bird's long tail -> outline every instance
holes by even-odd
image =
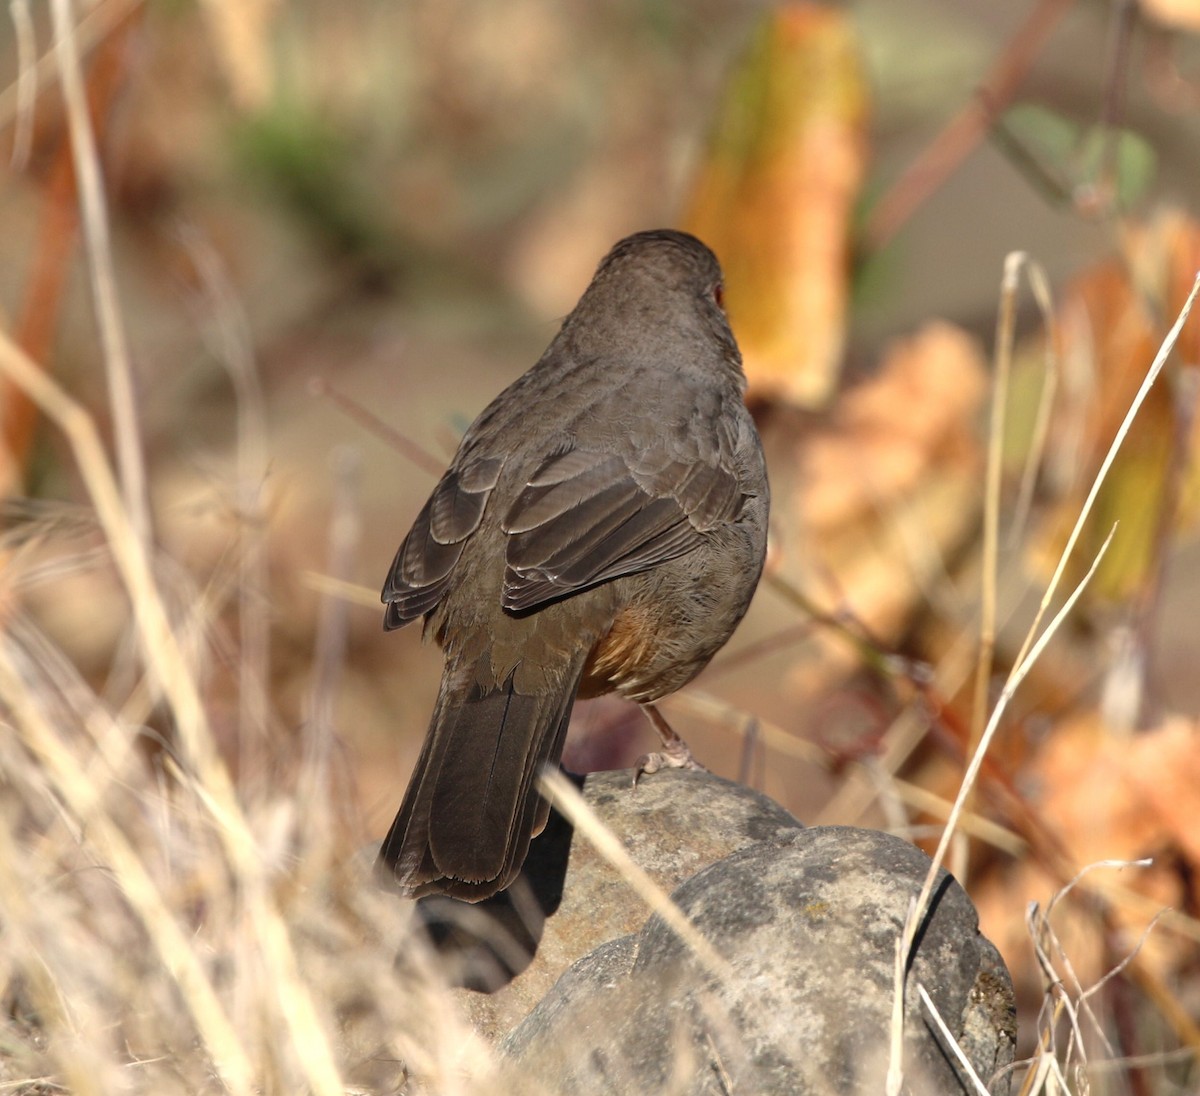
[[[517,690],[514,673],[497,686],[483,688],[477,666],[446,667],[429,729],[401,808],[380,848],[378,867],[412,897],[438,893],[477,902],[507,887],[521,870],[531,839],[544,828],[550,807],[535,786],[542,767],[558,763],[584,661],[583,655],[555,685],[531,695]]]

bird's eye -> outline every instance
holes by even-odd
[[[712,290],[712,297],[715,303],[720,309],[724,310],[724,287],[722,283],[717,283]]]

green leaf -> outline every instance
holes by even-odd
[[[1128,209],[1144,195],[1154,178],[1158,160],[1150,143],[1134,131],[1100,126],[1085,128],[1042,104],[1020,103],[1007,110],[995,123],[991,137],[1020,171],[1052,200],[1059,203],[1075,202],[1082,191],[1099,189],[1111,190],[1112,201],[1119,210]]]
[[[1157,169],[1157,157],[1149,142],[1138,134],[1128,129],[1111,129],[1096,125],[1086,133],[1079,148],[1078,161],[1082,177],[1091,182],[1096,181],[1109,164],[1113,169],[1114,197],[1119,208],[1123,210],[1135,205],[1152,183]]]

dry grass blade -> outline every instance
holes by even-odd
[[[984,814],[965,811],[959,816],[958,825],[960,830],[994,848],[1014,857],[1025,855],[1030,850],[1027,841],[1017,833],[994,821]],[[901,802],[917,811],[931,815],[935,818],[948,819],[953,809],[953,802],[925,788],[895,776],[888,776],[888,783],[893,793]]]
[[[1025,464],[1009,530],[1008,543],[1014,545],[1018,543],[1032,509],[1034,493],[1049,438],[1052,410],[1058,388],[1060,369],[1058,353],[1058,322],[1054,312],[1053,301],[1048,278],[1042,266],[1034,260],[1027,258],[1025,264],[1030,289],[1041,316],[1044,333],[1044,376],[1028,454]]]
[[[892,1008],[889,1029],[889,1062],[885,1086],[886,1096],[899,1096],[903,1086],[903,1044],[906,956],[906,949],[903,934],[896,936],[894,953]],[[910,899],[906,923],[913,919],[916,904],[915,899]]]
[[[132,604],[144,656],[172,710],[186,759],[194,779],[194,790],[210,811],[233,873],[241,880],[248,918],[271,969],[271,977],[287,995],[283,1013],[314,1090],[327,1096],[342,1091],[332,1053],[319,1025],[311,995],[298,978],[287,931],[265,894],[258,848],[239,805],[227,770],[217,752],[197,684],[191,675],[152,575],[145,543],[135,533],[110,470],[93,420],[6,336],[0,335],[0,366],[63,430],[69,439]],[[155,903],[134,855],[116,829],[105,846],[126,865],[132,885],[131,902],[145,900],[151,921],[158,924],[161,903]]]
[[[672,711],[684,712],[707,721],[727,732],[749,740],[751,729],[769,751],[783,756],[799,758],[814,764],[824,764],[826,756],[819,746],[775,724],[757,717],[697,687],[693,687],[668,697],[665,705]]]
[[[990,405],[990,422],[983,518],[980,647],[976,670],[971,730],[970,749],[974,751],[983,733],[994,654],[996,630],[999,532],[1003,446],[1015,326],[1016,293],[1021,269],[1028,260],[1024,252],[1012,252],[1005,259],[995,346],[993,390]]]
[[[1057,1091],[1052,1086],[1061,1082],[1064,1068],[1074,1073],[1082,1091],[1086,1091],[1087,1074],[1096,1068],[1117,1068],[1121,1062],[1100,1018],[1094,1012],[1091,1001],[1105,985],[1122,972],[1135,969],[1134,962],[1160,918],[1154,917],[1129,952],[1088,988],[1083,987],[1066,950],[1051,922],[1055,908],[1089,875],[1099,869],[1118,869],[1149,866],[1151,861],[1145,859],[1136,861],[1106,860],[1087,865],[1053,895],[1043,911],[1032,903],[1027,911],[1026,927],[1045,985],[1045,996],[1039,1021],[1039,1053],[1028,1071],[1022,1094]],[[1092,1063],[1087,1060],[1082,1019],[1085,1019],[1107,1056],[1104,1062]],[[1067,1018],[1069,1034],[1065,1047],[1060,1047],[1056,1030],[1063,1017]],[[1195,1055],[1195,1047],[1187,1049],[1187,1054]],[[1125,1059],[1126,1065],[1133,1065],[1133,1059]]]
[[[1115,527],[1107,536],[1086,574],[1029,652],[1023,661],[1015,665],[997,701],[979,744],[969,764],[920,893],[914,917],[907,922],[905,928],[906,952],[910,949],[918,927],[926,912],[929,899],[967,798],[976,781],[984,759],[1004,713],[1016,690],[1071,611],[1093,576],[1107,551],[1115,531]]]
[[[117,297],[103,184],[75,37],[74,17],[70,0],[50,0],[56,43],[56,52],[65,103],[90,270],[90,281],[106,370],[122,487],[133,533],[143,540],[149,538],[150,524],[149,501],[130,357]]]
[[[958,818],[973,787],[1001,717],[1015,691],[1071,609],[1094,574],[1111,541],[1115,528],[1111,530],[1082,580],[1044,631],[1037,634],[1045,613],[1056,592],[1083,525],[1090,512],[1104,478],[1128,432],[1130,426],[1176,343],[1200,289],[1199,273],[1174,324],[1163,341],[1126,415],[1094,482],[1057,566],[1023,646],[1015,662],[965,774],[954,807],[936,851],[920,895],[914,917],[905,926],[906,951],[910,949],[918,926],[923,918],[937,876],[956,828]]]
[[[988,1090],[973,1068],[947,1026],[923,984],[918,984],[918,993],[922,1001],[932,1016],[944,1042],[950,1049],[971,1083],[972,1087],[978,1096],[989,1096]]]
[[[1177,341],[1200,291],[1200,273],[1198,273],[1175,322],[1164,339],[1116,434],[1096,475],[1045,592],[1021,650],[1015,660],[1018,665],[1023,661],[1036,635],[1045,614],[1057,591],[1083,527],[1095,503],[1097,496],[1138,412],[1159,376]]]
[[[314,571],[303,571],[298,574],[297,579],[300,585],[324,597],[336,598],[344,602],[373,610],[377,609],[380,601],[378,591],[374,588]]]
[[[1050,1096],[1060,1093],[1069,1093],[1069,1087],[1055,1055],[1043,1049],[1037,1056],[1035,1068],[1029,1072],[1021,1090],[1020,1096],[1031,1096],[1043,1092]]]
[[[726,960],[716,952],[710,942],[700,933],[668,895],[631,857],[623,846],[586,803],[575,788],[561,773],[547,770],[539,779],[540,790],[557,810],[571,823],[622,876],[646,903],[648,907],[668,925],[692,951],[710,973],[719,978],[726,978],[732,973]]]
[[[1050,291],[1043,269],[1024,252],[1011,252],[1005,259],[1001,288],[999,315],[997,324],[983,515],[979,651],[975,668],[974,693],[968,752],[976,750],[985,729],[997,631],[1001,498],[1004,446],[1016,324],[1016,303],[1021,271],[1025,271],[1047,327],[1047,370],[1039,414],[1043,422],[1040,442],[1036,440],[1026,468],[1022,491],[1028,490],[1028,498],[1018,504],[1013,531],[1023,523],[1025,510],[1031,501],[1040,445],[1044,446],[1055,379]],[[965,884],[966,842],[959,847],[952,867]]]
[[[1134,961],[1143,948],[1152,931],[1157,927],[1160,918],[1156,916],[1146,927],[1133,948],[1117,963],[1111,968],[1094,984],[1082,992],[1081,1001],[1085,1002],[1094,995],[1115,977],[1125,971]],[[1150,863],[1147,861],[1138,863]]]
[[[1111,859],[1094,862],[1085,866],[1051,897],[1046,910],[1047,919],[1057,904],[1061,901],[1092,872],[1103,869],[1114,869],[1119,870],[1130,867],[1149,867],[1154,862],[1150,857],[1131,861]]]
[[[1024,252],[1012,252],[1005,259],[996,334],[983,514],[979,650],[975,668],[974,695],[968,744],[968,753],[976,750],[984,733],[993,667],[997,625],[997,587],[999,579],[999,535],[1004,439],[1015,332],[1016,299],[1020,273],[1029,260]],[[957,847],[952,869],[965,882],[967,845],[964,838]]]
[[[1073,1016],[1081,1012],[1086,1015],[1110,1059],[1116,1058],[1116,1051],[1104,1030],[1104,1026],[1093,1010],[1091,1000],[1102,987],[1133,964],[1150,934],[1159,923],[1165,911],[1159,910],[1151,920],[1132,949],[1089,988],[1084,988],[1065,949],[1050,926],[1050,919],[1055,908],[1086,875],[1099,868],[1120,870],[1129,867],[1150,867],[1154,861],[1147,858],[1134,861],[1109,860],[1097,862],[1086,866],[1051,898],[1042,917],[1036,920],[1032,930],[1049,940],[1058,954],[1069,979],[1074,998],[1072,1010]],[[1039,958],[1048,970],[1048,961],[1039,949]],[[1077,1034],[1078,1041],[1082,1047],[1082,1034]]]
[[[226,1086],[234,1093],[247,1095],[254,1090],[251,1062],[193,947],[181,929],[134,846],[104,810],[95,810],[92,774],[83,770],[30,700],[22,682],[11,678],[8,665],[0,660],[0,691],[23,730],[24,741],[43,767],[59,797],[87,827],[91,842],[102,852],[132,907],[136,910],[166,969],[171,971],[209,1053]]]
[[[55,46],[48,51],[30,60],[27,65],[22,54],[22,66],[18,78],[13,84],[0,89],[0,129],[21,124],[21,115],[54,78],[58,69]],[[143,0],[99,0],[80,18],[75,27],[75,36],[81,53],[86,54],[105,38],[124,19],[142,5]],[[14,10],[14,21],[22,17],[14,9],[25,6],[25,1],[11,5]]]
[[[283,854],[253,876],[231,870],[199,785],[163,759],[169,779],[157,776],[135,752],[110,750],[86,721],[112,719],[102,698],[72,696],[74,681],[57,682],[60,665],[44,665],[34,624],[0,641],[0,708],[14,729],[0,737],[0,909],[0,993],[9,1012],[0,1027],[0,1091],[42,1075],[86,1096],[119,1091],[153,1092],[165,1096],[203,1091],[344,1093],[351,1078],[373,1077],[370,1092],[400,1091],[395,1075],[412,1072],[437,1081],[429,1091],[471,1093],[498,1089],[454,1079],[462,1069],[481,1076],[491,1067],[489,1055],[464,1027],[428,954],[410,932],[406,906],[371,887],[369,874],[309,826],[309,818],[330,813],[329,786],[280,790],[258,819],[284,814]]]
[[[273,998],[283,1014],[294,1050],[314,1092],[320,1096],[342,1096],[343,1087],[328,1036],[315,1007],[310,987],[301,976],[288,927],[263,896],[248,903],[254,920],[255,936],[266,953],[267,967],[273,980]]]
[[[11,0],[10,9],[17,52],[18,76],[15,86],[16,95],[15,126],[11,164],[15,171],[23,171],[28,163],[32,145],[33,117],[37,91],[35,33],[28,0]]]
[[[1031,450],[1024,473],[1011,531],[1013,537],[1021,527],[1031,504],[1036,474],[1048,432],[1049,414],[1057,379],[1053,310],[1048,280],[1042,268],[1024,252],[1012,252],[1006,257],[1002,280],[994,359],[993,395],[991,400],[982,546],[982,570],[980,650],[976,673],[970,747],[976,748],[986,721],[986,708],[992,671],[997,621],[997,586],[998,582],[1003,451],[1016,326],[1016,300],[1020,277],[1024,270],[1046,327],[1046,371]]]
[[[270,639],[266,535],[266,511],[263,496],[269,461],[265,401],[256,366],[249,323],[216,250],[197,229],[185,228],[180,235],[198,276],[212,320],[210,338],[215,358],[225,367],[234,388],[237,432],[237,474],[236,493],[240,535],[238,620],[240,633],[239,694],[241,727],[238,739],[243,752],[242,767],[252,773],[262,769],[246,756],[251,744],[263,742],[269,719],[267,685],[270,669]]]
[[[92,417],[40,368],[5,334],[0,333],[0,370],[8,375],[67,436],[118,570],[130,596],[147,664],[151,667],[174,716],[184,753],[201,783],[216,795],[215,801],[223,815],[218,820],[233,843],[230,848],[237,863],[247,862],[252,844],[242,826],[226,770],[218,758],[198,688],[189,671],[154,580],[144,542],[135,535]]]

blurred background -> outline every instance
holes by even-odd
[[[156,573],[191,658],[219,747],[246,789],[270,785],[319,740],[345,788],[334,823],[346,850],[380,838],[398,805],[436,694],[441,657],[414,629],[384,635],[377,594],[394,551],[467,425],[493,395],[537,360],[610,244],[639,228],[687,226],[718,250],[768,457],[775,501],[769,570],[744,626],[703,676],[663,709],[707,767],[765,790],[804,821],[889,827],[932,847],[986,716],[1020,650],[1069,531],[1126,409],[1199,268],[1200,6],[1190,0],[864,0],[831,5],[669,0],[412,0],[408,3],[108,0],[74,5],[81,74],[109,217],[114,314],[132,371],[133,401],[111,396],[112,327],[97,317],[96,241],[80,203],[70,118],[54,61],[55,4],[14,3],[3,30],[0,306],[8,336],[94,417],[108,446],[143,467]],[[1128,957],[1160,909],[1172,910],[1095,1004],[1112,1057],[1167,1055],[1119,1073],[1114,1092],[1185,1092],[1198,1075],[1178,1049],[1200,1050],[1200,830],[1197,494],[1194,413],[1200,338],[1192,321],[1106,482],[1054,604],[1080,580],[1115,519],[1122,527],[1094,580],[1005,713],[952,862],[1014,973],[1030,1021],[1044,998],[1026,917],[1093,861],[1154,856],[1154,868],[1091,872],[1059,909],[1057,931],[1084,987]],[[3,381],[4,616],[31,621],[115,710],[137,692],[127,601],[89,513],[88,488],[68,445],[13,382]],[[578,770],[627,766],[653,744],[640,712],[616,700],[579,705],[565,762]],[[998,424],[1003,443],[993,520],[986,517],[987,445]],[[997,328],[1013,332],[1004,389],[993,386]],[[1028,254],[1011,293],[1000,296],[1007,255]],[[170,723],[148,703],[145,726],[170,741]],[[981,590],[996,580],[994,630]]]

